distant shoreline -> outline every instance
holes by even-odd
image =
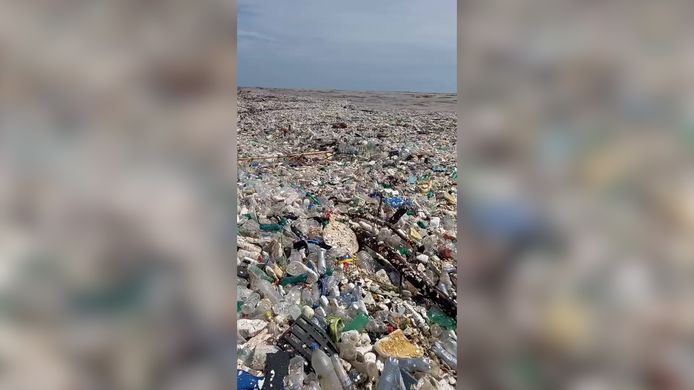
[[[316,89],[294,88],[264,87],[242,86],[238,86],[237,90],[256,90],[279,91],[313,92],[318,93],[365,93],[388,94],[400,94],[423,95],[433,95],[452,96],[456,96],[458,92],[433,92],[411,91],[389,91],[367,90],[354,90],[332,89]]]
[[[323,101],[345,101],[349,103],[366,109],[387,110],[408,110],[436,112],[457,112],[457,94],[436,93],[406,92],[383,91],[385,92],[369,91],[321,90],[299,89],[269,88],[247,87],[238,87],[238,91],[243,95],[261,95],[266,98],[277,99],[282,102],[286,97],[300,98],[319,99]]]

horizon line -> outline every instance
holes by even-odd
[[[361,90],[355,89],[353,90],[347,89],[325,88],[327,89],[304,88],[297,88],[275,87],[253,86],[242,86],[238,85],[236,89],[264,89],[285,90],[289,90],[311,92],[358,92],[395,93],[406,93],[429,94],[454,95],[457,95],[457,91],[451,92],[438,92],[403,90]]]

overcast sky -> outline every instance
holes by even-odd
[[[242,87],[261,87],[389,91],[456,92],[456,0],[238,0],[238,84]]]

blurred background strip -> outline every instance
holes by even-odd
[[[467,389],[555,389],[590,390],[615,389],[694,389],[694,316],[690,306],[694,292],[694,200],[692,74],[693,2],[684,1],[623,1],[475,0],[461,2],[459,25],[459,144],[461,155],[462,241],[461,280],[461,387]]]
[[[61,0],[0,3],[0,365],[0,389],[227,389],[233,387],[234,336],[234,277],[235,153],[235,68],[236,30],[234,1],[95,1]]]

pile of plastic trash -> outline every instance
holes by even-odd
[[[362,111],[336,101],[306,100],[309,106],[286,110],[261,110],[253,99],[244,101],[241,94],[241,111],[247,109],[251,118],[241,116],[240,137],[255,135],[255,143],[246,148],[240,139],[237,233],[238,280],[237,305],[238,349],[237,383],[239,389],[446,389],[455,387],[457,337],[456,330],[456,246],[454,137],[445,143],[446,133],[421,135],[412,126],[394,130],[384,143],[377,137],[361,143],[337,132],[351,130],[362,121],[399,123],[409,116],[407,112],[370,113],[366,118]],[[252,154],[278,150],[264,136],[258,115],[295,115],[282,133],[307,134],[301,129],[312,128],[320,142],[311,144],[304,139],[304,151],[323,151],[329,156],[293,159],[279,158],[253,160]],[[419,113],[421,124],[449,113]],[[443,146],[452,149],[443,157],[426,148]],[[418,135],[416,154],[407,147],[415,147],[407,135],[413,131]],[[337,110],[343,122],[324,120]],[[266,107],[268,98],[254,100]],[[264,123],[274,123],[272,118],[265,118]],[[288,148],[280,153],[296,153]],[[283,98],[274,97],[276,106]]]

